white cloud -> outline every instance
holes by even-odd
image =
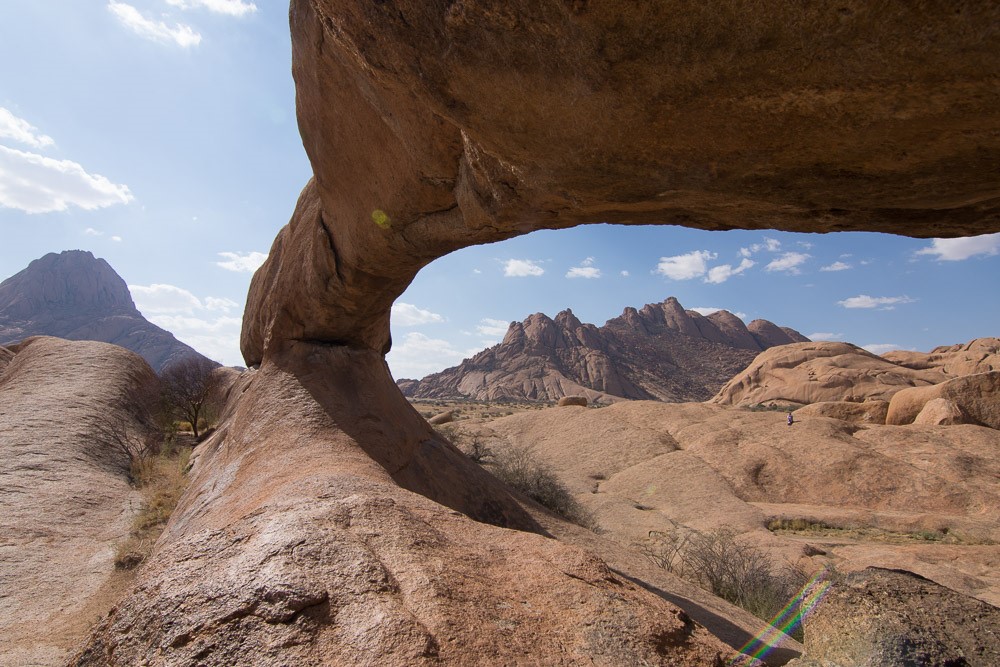
[[[114,242],[120,242],[123,240],[121,236],[115,235],[110,237],[110,239]]]
[[[401,302],[392,304],[391,313],[393,323],[402,326],[417,326],[427,324],[444,322],[445,318],[438,314],[418,307],[414,305]]]
[[[264,262],[268,256],[266,253],[254,252],[245,253],[229,252],[220,252],[216,254],[228,260],[216,262],[216,265],[227,270],[237,272],[255,272]]]
[[[781,246],[781,242],[776,239],[765,237],[763,243],[752,244],[751,246],[742,248],[739,250],[739,254],[745,258],[749,258],[754,254],[763,250],[766,250],[770,252],[777,252]]]
[[[689,309],[707,317],[716,312],[723,310],[723,308],[711,307],[697,307]],[[746,313],[740,312],[731,313],[740,319],[745,321],[747,316]]]
[[[204,304],[191,292],[182,288],[166,284],[153,284],[148,286],[132,285],[128,286],[136,306],[144,315],[157,314],[192,314],[196,311],[205,309]]]
[[[623,277],[629,277],[630,275],[629,271],[625,270],[621,270],[620,275]]]
[[[869,344],[861,346],[862,348],[876,355],[882,355],[891,351],[903,349],[902,347],[896,344]]]
[[[183,9],[189,9],[201,7],[213,12],[233,16],[242,16],[256,12],[258,8],[253,2],[248,3],[241,0],[166,0],[168,4]]]
[[[138,285],[128,285],[129,289],[136,306],[144,315],[153,314],[192,314],[198,311],[222,311],[227,313],[235,309],[239,309],[240,304],[228,298],[206,297],[203,301],[187,290],[170,284],[153,284],[148,286]]]
[[[579,267],[571,267],[566,274],[566,278],[578,278],[593,279],[601,277],[600,269],[592,266],[581,266]]]
[[[187,48],[198,45],[202,36],[187,25],[177,24],[172,27],[161,21],[154,21],[146,18],[134,7],[126,3],[111,0],[107,7],[123,25],[138,35],[149,40],[164,43],[172,43],[183,48]]]
[[[474,274],[481,274],[482,272],[480,269],[476,268],[471,272]]]
[[[674,280],[687,280],[705,275],[707,268],[707,261],[715,259],[717,254],[707,251],[693,251],[687,254],[668,257],[661,257],[654,272]]]
[[[806,335],[806,337],[813,341],[831,341],[840,340],[844,337],[842,333],[823,332],[817,332]]]
[[[84,234],[90,236],[102,236],[103,232],[90,227],[89,227],[84,230]]]
[[[905,304],[914,302],[915,300],[907,296],[883,297],[874,297],[866,295],[861,295],[852,297],[836,302],[843,307],[850,309],[866,309],[881,308],[887,310],[891,309],[898,304]]]
[[[723,283],[731,277],[742,273],[755,265],[754,261],[744,258],[739,265],[735,268],[728,264],[719,265],[714,267],[709,270],[705,279],[705,283],[719,284]]]
[[[66,210],[71,206],[92,210],[132,201],[133,197],[127,186],[113,183],[104,176],[87,173],[80,164],[67,160],[57,160],[40,155],[0,146],[0,206],[17,209],[30,213],[43,213]]]
[[[6,108],[0,107],[0,139],[10,139],[35,148],[44,148],[54,145],[54,140],[48,135],[40,134],[36,128],[26,121],[16,116]]]
[[[242,324],[242,316],[225,316],[202,318],[183,315],[161,314],[148,317],[151,322],[171,332],[179,340],[189,345],[202,354],[225,365],[245,365],[239,345]]]
[[[538,265],[536,261],[532,260],[510,259],[505,262],[504,269],[504,277],[519,277],[540,276],[544,273],[544,269]]]
[[[995,233],[971,237],[946,239],[934,238],[930,246],[917,251],[916,255],[934,255],[938,261],[961,261],[977,255],[995,256],[1000,253],[1000,233]]]
[[[786,252],[778,258],[770,262],[764,269],[769,272],[782,271],[795,275],[800,273],[798,267],[812,256],[804,253],[792,252]]]
[[[840,261],[837,261],[829,265],[821,267],[819,271],[830,272],[834,272],[846,270],[853,268],[851,265]]]
[[[464,359],[473,356],[479,349],[461,351],[455,348],[450,342],[439,339],[433,339],[419,332],[409,332],[402,341],[395,344],[386,359],[395,378],[421,378],[427,375],[458,364]]]
[[[481,335],[490,337],[499,340],[503,338],[508,330],[509,326],[508,321],[490,318],[483,318],[476,328],[476,332]]]

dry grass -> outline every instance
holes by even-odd
[[[554,402],[487,402],[471,400],[441,399],[417,399],[408,399],[415,409],[424,417],[428,419],[445,411],[455,411],[455,420],[479,420],[487,422],[492,420],[522,412],[542,409],[554,406]]]
[[[773,519],[766,524],[769,531],[781,535],[795,535],[849,540],[863,542],[874,542],[892,544],[905,544],[934,542],[946,544],[979,545],[993,545],[993,541],[975,536],[958,534],[946,528],[937,530],[895,531],[869,526],[848,526],[840,527],[797,517],[796,519]]]
[[[186,472],[190,452],[189,448],[166,444],[158,454],[138,460],[133,466],[132,474],[143,497],[143,507],[135,517],[128,538],[119,544],[116,549],[115,568],[123,570],[133,569],[143,562],[149,555],[156,540],[162,531],[188,483]]]

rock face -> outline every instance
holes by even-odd
[[[673,605],[616,574],[593,555],[530,531],[541,529],[502,485],[436,435],[392,386],[378,353],[302,344],[241,377],[223,424],[198,450],[189,487],[132,594],[116,606],[72,662],[81,665],[132,665],[147,662],[212,665],[441,664],[514,664],[529,656],[558,659],[568,663],[722,665],[731,652]],[[393,415],[387,423],[371,420],[369,414]]]
[[[115,542],[126,537],[142,500],[127,481],[128,459],[102,438],[103,426],[119,418],[130,427],[130,397],[146,383],[156,380],[151,368],[137,355],[117,346],[93,342],[73,342],[45,337],[33,338],[22,344],[0,375],[0,496],[4,508],[0,515],[0,636],[0,665],[61,665],[85,634],[91,624],[112,606]]]
[[[960,594],[907,572],[871,568],[852,575],[832,588],[805,622],[806,657],[791,662],[788,667],[825,667],[829,665],[863,665],[867,667],[897,667],[901,665],[918,665],[986,667],[1000,663],[1000,609]]]
[[[757,352],[772,346],[808,340],[796,331],[780,328],[765,320],[756,320],[748,326],[726,310],[706,316],[684,309],[673,296],[661,303],[649,304],[638,310],[630,307],[602,327],[581,323],[569,309],[561,312],[553,319],[539,312],[520,322],[512,322],[502,343],[478,354],[455,367],[427,376],[422,381],[401,380],[398,384],[405,395],[420,398],[471,398],[479,400],[526,400],[553,401],[576,394],[594,402],[613,402],[621,398],[678,401],[707,399],[735,373],[745,367]]]
[[[948,412],[955,413],[952,419],[958,423],[973,423],[1000,429],[1000,370],[959,377],[930,387],[919,387],[901,391],[894,395],[890,401],[886,420],[887,424],[904,424],[913,423],[932,402],[938,407],[933,408],[935,413],[940,413],[943,407],[937,399],[945,399],[948,404]],[[925,420],[933,418],[928,415]]]
[[[867,400],[887,400],[898,391],[912,387],[925,387],[946,381],[950,377],[939,368],[917,370],[896,364],[848,343],[830,342],[811,342],[784,346],[768,350],[757,356],[746,369],[734,376],[712,399],[713,403],[738,406],[769,405],[802,405],[830,401],[863,402]]]
[[[405,664],[442,658],[460,662],[569,662],[718,664],[725,660],[715,643],[659,597],[602,570],[589,556],[533,534],[487,526],[472,519],[531,529],[509,496],[476,473],[404,402],[381,357],[390,349],[389,309],[422,266],[455,249],[530,232],[596,222],[678,224],[707,229],[866,230],[929,237],[1000,232],[998,68],[1000,5],[982,0],[953,5],[788,3],[764,14],[756,2],[393,1],[291,0],[290,16],[299,128],[315,174],[250,287],[241,341],[245,360],[261,367],[233,409],[232,421],[198,459],[195,480],[135,589],[98,628],[77,661],[86,664],[139,664],[149,661],[230,664],[251,656],[257,664],[344,662]]]
[[[105,260],[95,258],[90,252],[76,250],[49,254],[30,263],[27,268],[0,283],[0,345],[7,345],[33,335],[44,335],[76,340],[93,340],[116,344],[138,353],[157,371],[186,356],[200,356],[195,350],[175,339],[173,335],[147,321],[135,307],[126,285]]]

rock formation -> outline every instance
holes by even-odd
[[[877,566],[908,570],[967,595],[1000,607],[1000,512],[1000,431],[976,425],[942,426],[864,424],[823,416],[803,416],[788,428],[782,412],[753,412],[704,403],[666,403],[629,400],[597,410],[542,409],[526,411],[485,422],[474,419],[461,420],[449,427],[460,444],[475,439],[499,456],[508,446],[526,449],[557,474],[578,501],[591,511],[603,535],[624,544],[644,544],[650,531],[670,532],[676,524],[699,530],[731,529],[770,551],[775,563],[790,562],[812,572],[830,564],[842,573]],[[802,523],[815,529],[788,536],[766,530],[770,520]]]
[[[661,303],[645,305],[640,311],[630,307],[601,327],[582,323],[568,308],[552,319],[538,312],[521,322],[512,322],[503,341],[454,367],[428,376],[418,382],[403,379],[397,383],[405,395],[418,398],[472,398],[478,400],[525,400],[554,401],[569,395],[579,395],[591,401],[606,403],[621,399],[654,399],[670,401],[705,400],[714,394],[721,385],[749,363],[755,354],[772,346],[808,340],[793,329],[783,329],[765,320],[756,320],[748,326],[726,310],[705,317],[695,311],[685,311],[675,297]]]
[[[613,575],[584,553],[534,534],[487,526],[474,518],[519,528],[532,527],[504,490],[482,478],[404,402],[381,357],[390,349],[389,308],[423,265],[455,249],[543,229],[597,222],[679,224],[706,229],[865,230],[929,237],[1000,232],[998,68],[1000,5],[980,0],[960,5],[789,3],[762,14],[759,3],[610,2],[292,0],[290,14],[299,126],[314,175],[250,287],[241,342],[245,360],[261,369],[249,378],[227,422],[198,459],[191,488],[133,591],[97,629],[77,662],[84,664],[137,664],[148,660],[229,664],[251,654],[256,663],[345,661],[396,664],[443,660],[503,663],[593,660],[609,663],[718,664],[725,660],[716,643],[661,598]]]
[[[93,342],[75,342],[43,337],[25,341],[0,374],[0,492],[3,510],[0,514],[0,628],[0,665],[62,665],[93,622],[113,605],[115,543],[126,537],[142,501],[129,483],[127,457],[104,438],[109,423],[138,429],[130,414],[133,395],[146,383],[156,380],[151,368],[137,355],[117,346]]]
[[[1000,609],[960,594],[909,573],[872,568],[852,575],[831,590],[804,623],[807,656],[789,663],[787,667],[825,667],[829,665],[863,665],[873,667],[896,667],[902,665],[953,665],[984,666],[1000,664]]]
[[[829,401],[843,401],[859,403],[869,400],[887,401],[893,394],[905,388],[930,386],[947,380],[950,376],[939,368],[915,369],[896,364],[851,344],[835,342],[809,342],[773,348],[758,355],[751,364],[722,387],[712,401],[723,405],[746,406],[762,405],[797,406]]]
[[[906,424],[914,422],[923,412],[929,404],[939,399],[945,399],[949,406],[949,412],[954,412],[957,423],[967,423],[978,424],[1000,429],[1000,370],[958,377],[930,387],[919,387],[903,390],[893,395],[888,407],[887,424]],[[938,413],[944,406],[938,404]]]
[[[46,335],[75,340],[93,340],[116,344],[138,353],[157,371],[187,356],[200,355],[189,346],[179,341],[170,333],[148,322],[135,307],[126,284],[104,259],[95,258],[90,252],[76,250],[49,254],[30,263],[27,268],[0,283],[0,345],[7,345],[34,335]]]

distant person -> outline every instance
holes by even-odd
[[[791,411],[790,410],[787,414],[787,425],[790,426],[793,424],[794,418],[793,420],[793,415]]]

